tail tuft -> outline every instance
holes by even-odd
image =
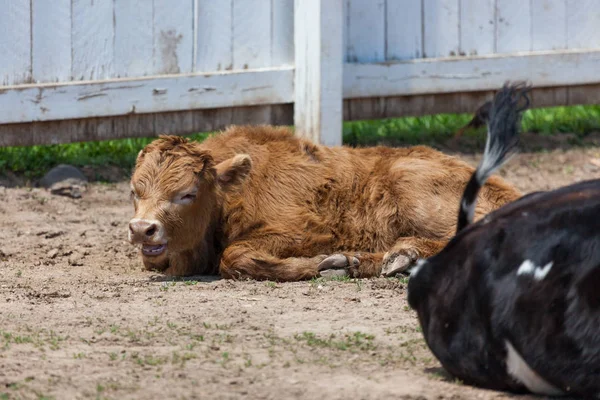
[[[482,160],[466,186],[462,199],[458,218],[457,233],[465,227],[472,223],[478,194],[487,180],[515,151],[519,142],[519,131],[522,114],[530,105],[530,101],[527,95],[531,88],[526,83],[517,83],[511,84],[507,82],[496,94],[490,105],[486,121],[488,128],[486,144]]]

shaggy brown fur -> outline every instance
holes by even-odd
[[[157,221],[163,231],[159,239],[168,249],[160,256],[143,256],[145,266],[172,275],[206,274],[219,271],[225,278],[246,278],[292,281],[315,277],[323,270],[342,270],[354,277],[367,277],[394,273],[407,268],[419,257],[429,257],[441,250],[454,232],[461,193],[474,169],[464,162],[427,147],[393,148],[380,147],[357,149],[342,147],[329,148],[297,138],[289,129],[264,126],[236,126],[199,143],[172,136],[160,137],[140,152],[131,182],[137,219]],[[499,177],[492,177],[481,192],[475,219],[521,196],[518,191]],[[131,240],[136,243],[154,244],[155,236]]]

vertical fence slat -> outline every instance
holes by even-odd
[[[532,2],[531,7],[532,29],[531,50],[552,50],[565,49],[567,40],[566,33],[566,4],[565,0],[540,0]]]
[[[24,83],[31,81],[31,47],[30,0],[0,0],[0,57],[2,61],[0,63],[0,86]]]
[[[271,62],[271,11],[270,2],[263,0],[234,0],[233,7],[233,63],[234,69],[242,69],[263,67],[270,66]]]
[[[295,57],[296,61],[295,72],[295,97],[294,118],[297,135],[328,145],[340,145],[342,141],[342,115],[343,35],[343,7],[342,0],[295,0]]]
[[[211,71],[230,70],[233,66],[233,56],[232,51],[233,41],[232,10],[233,0],[222,0],[218,1],[210,0],[198,0],[197,33],[196,71]]]
[[[458,55],[459,49],[459,7],[458,0],[424,0],[424,57],[445,57]]]
[[[539,0],[531,2],[531,50],[535,51],[544,50],[558,50],[567,48],[567,25],[566,0]],[[532,102],[535,107],[539,107],[557,104],[566,104],[568,97],[568,92],[567,88],[539,88],[532,95]]]
[[[409,0],[386,0],[386,56],[387,60],[404,60],[422,57],[423,40],[422,39],[422,5],[421,1]]]
[[[523,51],[529,51],[531,48],[531,15],[530,2],[522,0],[497,0],[497,20],[496,51],[499,53],[505,53]]]
[[[347,59],[350,62],[380,62],[385,60],[385,0],[350,0],[348,10],[348,26]]]
[[[495,41],[495,0],[460,0],[460,53],[466,55],[484,55],[494,53]]]
[[[294,65],[294,0],[271,0],[272,8],[271,49],[271,63],[273,66],[284,65]]]
[[[55,0],[51,2],[43,1],[33,1],[32,20],[32,70],[33,80],[37,82],[61,82],[71,80],[71,0]]]
[[[153,47],[154,43],[153,28],[153,13],[152,2],[144,0],[115,1],[115,75],[119,77],[144,76],[152,74],[153,70]]]
[[[153,22],[154,28],[154,74],[168,74],[187,73],[192,72],[193,64],[193,57],[194,35],[193,30],[194,18],[193,1],[154,0],[154,18]]]
[[[170,74],[189,73],[193,71],[194,57],[194,22],[195,18],[194,1],[184,1],[154,0],[153,23],[154,40],[153,61],[153,74]],[[174,125],[183,132],[188,132],[193,129],[194,116],[192,111],[187,110],[165,115],[156,114],[154,120],[154,132],[172,131]],[[161,97],[156,95],[156,101],[161,101]]]
[[[266,67],[271,66],[271,2],[266,0],[234,0],[233,5],[233,69],[246,69]],[[235,108],[232,115],[233,120],[251,124],[255,121],[271,121],[272,107],[268,106],[261,106],[253,109]]]
[[[114,9],[112,1],[73,0],[72,5],[72,75],[74,80],[85,80],[106,79],[113,76],[114,68]]]
[[[600,0],[567,0],[567,40],[568,48],[572,49],[577,48],[596,48],[600,47]]]

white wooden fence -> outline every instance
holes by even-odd
[[[25,145],[176,133],[181,134],[221,128],[232,123],[294,124],[299,134],[329,144],[341,144],[341,120],[416,115],[439,112],[471,112],[507,79],[528,79],[535,87],[534,106],[600,103],[600,0],[0,0],[0,145]]]

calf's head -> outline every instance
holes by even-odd
[[[250,170],[251,162],[249,155],[239,154],[216,165],[210,153],[198,144],[177,136],[162,136],[141,150],[138,155],[131,181],[131,195],[136,214],[129,224],[129,241],[135,245],[141,245],[142,260],[146,269],[160,271],[170,275],[187,275],[216,272],[218,255],[214,238],[224,194],[241,183]]]

